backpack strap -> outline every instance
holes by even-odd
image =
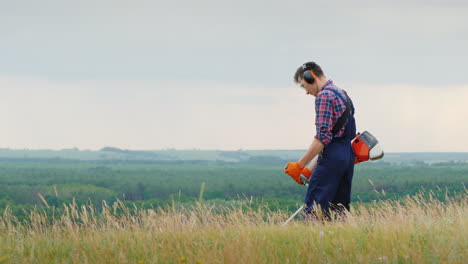
[[[347,94],[346,91],[343,90],[346,96],[346,99],[337,91],[333,89],[329,89],[333,92],[343,101],[346,102],[346,108],[345,112],[341,115],[332,129],[332,135],[335,136],[341,129],[347,120],[351,112],[352,105],[351,100]]]

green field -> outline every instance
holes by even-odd
[[[383,161],[362,163],[356,166],[353,184],[352,209],[346,220],[331,222],[303,222],[298,218],[285,227],[281,225],[302,203],[306,189],[283,174],[283,166],[288,161],[297,159],[303,151],[175,151],[127,151],[112,149],[97,151],[84,151],[72,150],[54,151],[0,150],[0,263],[463,263],[467,256],[468,240],[468,194],[465,184],[468,179],[468,153],[389,153]]]
[[[38,152],[33,151],[22,158],[16,156],[18,151],[3,151],[11,156],[0,158],[0,212],[8,206],[16,216],[24,216],[24,210],[44,206],[44,201],[49,205],[60,208],[63,203],[69,203],[73,200],[80,205],[89,203],[99,208],[104,200],[109,204],[120,199],[128,205],[136,205],[143,208],[155,208],[174,203],[181,204],[192,204],[199,199],[202,184],[204,184],[203,199],[208,202],[224,205],[240,199],[254,199],[258,204],[267,205],[272,209],[292,210],[300,204],[305,194],[305,187],[297,185],[283,173],[283,167],[290,154],[300,151],[230,151],[218,154],[230,158],[243,156],[244,160],[234,162],[216,159],[159,160],[137,159],[141,153],[128,152],[133,155],[131,159],[92,159],[106,151],[90,154],[85,151],[73,151],[82,159],[70,159],[68,155],[69,151],[58,151],[55,158],[37,156]],[[468,155],[463,153],[443,154],[388,154],[390,161],[369,162],[356,165],[352,201],[366,203],[378,200],[397,200],[409,195],[413,195],[424,189],[435,193],[452,195],[464,191],[468,176],[468,163],[464,162]],[[206,158],[214,154],[214,151],[190,151]],[[189,151],[182,151],[178,156],[185,156]]]

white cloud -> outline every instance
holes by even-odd
[[[354,84],[349,86],[357,107],[358,126],[361,130],[366,129],[376,133],[388,151],[468,151],[468,140],[462,136],[468,129],[467,117],[468,109],[465,98],[468,98],[468,85],[450,86],[438,86],[390,85],[383,85],[375,86]]]
[[[292,1],[216,1],[212,0],[196,1],[154,1],[140,0],[134,1],[102,0],[58,1],[54,0],[34,1],[6,1],[0,10],[0,54],[3,62],[0,66],[0,75],[32,75],[68,79],[98,78],[105,79],[139,79],[143,78],[188,80],[199,79],[214,79],[233,82],[288,85],[291,78],[283,74],[308,59],[313,59],[325,66],[326,72],[334,72],[346,81],[359,81],[364,73],[371,83],[386,84],[388,74],[398,67],[399,71],[393,78],[401,82],[433,84],[427,77],[440,73],[437,65],[444,65],[446,81],[454,84],[466,82],[464,68],[468,42],[467,4],[462,1]]]
[[[238,84],[203,82],[110,81],[59,81],[39,79],[0,77],[0,122],[3,128],[0,134],[2,140],[1,147],[22,148],[51,148],[56,149],[72,147],[98,149],[104,146],[114,146],[133,149],[186,148],[219,149],[306,149],[314,136],[314,97],[308,96],[298,87],[276,87],[272,88]],[[367,129],[376,135],[388,151],[468,151],[468,142],[463,135],[468,129],[466,118],[468,111],[466,100],[468,96],[468,85],[452,86],[418,86],[397,84],[393,85],[345,84],[339,86],[346,89],[356,104],[358,127],[360,131]]]

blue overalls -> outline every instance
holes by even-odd
[[[354,167],[354,155],[351,144],[351,140],[356,136],[356,128],[354,116],[354,107],[351,100],[351,111],[345,125],[345,132],[343,136],[339,138],[333,137],[332,141],[325,147],[319,155],[317,166],[314,170],[310,180],[305,199],[306,207],[304,211],[305,215],[312,212],[315,204],[320,205],[325,215],[329,217],[329,210],[335,211],[339,213],[343,213],[343,207],[349,211],[349,206],[351,198],[351,189]],[[332,91],[346,103],[347,101],[341,94],[334,89],[325,88]]]

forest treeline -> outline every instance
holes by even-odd
[[[90,203],[99,208],[103,201],[109,204],[117,200],[133,205],[146,208],[170,205],[174,203],[192,203],[200,199],[201,190],[203,201],[222,204],[241,199],[254,199],[259,203],[268,204],[275,209],[293,209],[302,201],[306,188],[295,183],[283,173],[284,160],[276,157],[264,157],[258,156],[242,162],[210,161],[206,160],[178,161],[142,161],[130,160],[84,161],[57,159],[0,159],[0,213],[7,207],[11,209],[15,215],[21,216],[34,207],[60,208],[63,203],[75,202],[79,205]],[[407,195],[415,194],[423,190],[428,193],[433,193],[443,198],[446,194],[452,195],[458,192],[466,192],[464,184],[468,179],[468,163],[451,162],[427,164],[420,162],[399,165],[382,162],[368,163],[356,165],[352,201],[366,203],[382,199],[399,199]]]

